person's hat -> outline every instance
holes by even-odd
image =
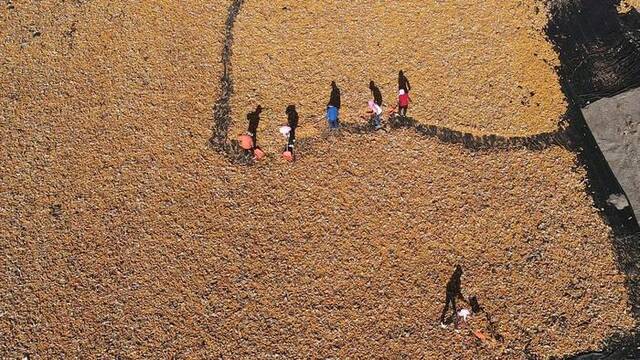
[[[253,140],[251,136],[244,134],[238,136],[238,140],[241,148],[247,150],[249,150],[253,148]]]
[[[287,126],[282,126],[279,128],[279,132],[284,136],[287,137],[291,131],[291,127]]]

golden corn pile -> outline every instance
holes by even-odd
[[[330,81],[336,79],[343,93],[342,121],[356,122],[369,97],[368,80],[378,81],[388,104],[394,99],[397,71],[403,68],[412,83],[410,112],[419,122],[477,134],[524,136],[557,130],[566,106],[553,68],[558,60],[541,32],[547,17],[542,2],[357,1],[336,3],[246,0],[235,23],[232,74],[234,82],[232,136],[246,129],[245,113],[260,102],[266,108],[260,130],[269,158],[252,166],[235,166],[207,145],[213,124],[212,108],[219,95],[220,58],[229,1],[42,1],[0,2],[0,168],[0,262],[0,358],[274,358],[425,358],[522,359],[525,352],[547,359],[601,348],[603,340],[634,328],[624,276],[618,270],[610,232],[586,191],[585,174],[574,153],[556,145],[542,150],[470,150],[405,130],[364,134],[322,135]],[[462,290],[465,296],[476,295],[494,323],[476,314],[457,332],[439,327],[445,285],[456,263],[463,266]],[[291,165],[278,159],[283,141],[276,128],[285,122],[284,107],[297,103],[301,117],[299,159]],[[502,340],[479,340],[472,332],[501,335]]]
[[[622,0],[619,5],[619,9],[623,12],[627,12],[633,8],[636,9],[640,9],[640,0]]]

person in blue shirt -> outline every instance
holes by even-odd
[[[332,88],[329,101],[327,105],[327,112],[326,116],[329,123],[329,129],[337,129],[339,126],[339,111],[341,104],[341,95],[340,90],[334,80],[331,83]]]

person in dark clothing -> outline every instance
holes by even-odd
[[[370,81],[369,87],[372,93],[373,98],[375,103],[379,106],[382,107],[382,101],[383,103],[382,95],[380,90],[374,82],[375,81]]]
[[[328,119],[330,129],[337,129],[339,126],[339,111],[341,104],[341,97],[340,90],[336,84],[333,80],[331,84],[332,88],[330,96],[330,99],[327,105],[327,121]]]
[[[408,94],[411,88],[409,81],[405,75],[404,74],[402,70],[399,71],[398,82],[398,90],[403,90]]]
[[[285,112],[288,118],[288,125],[291,130],[290,131],[288,137],[287,145],[285,151],[290,151],[293,155],[293,151],[295,143],[295,132],[298,125],[299,116],[295,107],[295,105],[289,105]]]
[[[254,111],[247,114],[248,126],[247,134],[252,137],[253,143],[254,150],[257,146],[257,130],[259,125],[260,119],[260,115],[262,111],[262,108],[259,104]]]
[[[441,326],[445,326],[445,316],[450,306],[452,307],[454,320],[454,326],[457,326],[457,316],[456,297],[464,301],[464,297],[461,292],[461,278],[463,271],[460,265],[457,265],[453,273],[446,286],[446,296],[445,305],[442,312],[440,320]]]

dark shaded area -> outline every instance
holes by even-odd
[[[399,71],[398,80],[398,89],[400,90],[404,90],[407,94],[411,90],[411,86],[409,81],[402,70]]]
[[[637,9],[623,15],[618,14],[617,7],[621,0],[563,0],[548,2],[552,15],[548,25],[548,35],[558,51],[562,65],[560,70],[567,87],[568,95],[579,107],[604,97],[609,97],[633,88],[640,86],[640,16]]]
[[[488,135],[478,136],[471,134],[433,125],[422,124],[410,117],[399,117],[390,118],[389,122],[392,128],[413,128],[421,136],[438,138],[442,142],[454,144],[462,144],[465,148],[473,150],[506,149],[511,149],[524,148],[537,151],[545,149],[551,146],[561,146],[565,148],[570,148],[569,140],[563,131],[558,131],[547,133],[543,133],[525,137],[506,137],[495,135]]]
[[[247,164],[251,162],[252,158],[250,154],[240,149],[237,140],[226,141],[229,137],[229,130],[232,122],[230,100],[233,93],[233,81],[231,75],[231,62],[233,38],[233,27],[238,14],[245,0],[234,0],[230,5],[228,9],[228,15],[225,25],[225,35],[222,53],[223,74],[220,79],[220,96],[214,105],[213,110],[214,121],[212,135],[208,142],[210,146],[224,155],[233,163]]]
[[[262,111],[262,108],[259,104],[253,112],[249,112],[246,116],[248,122],[248,126],[247,131],[252,137],[253,141],[253,146],[254,148],[258,147],[257,139],[257,135],[260,119],[260,115]]]
[[[563,91],[570,104],[567,116],[570,120],[567,135],[579,154],[580,161],[588,171],[589,188],[597,207],[603,209],[603,213],[617,236],[623,236],[639,232],[640,228],[630,207],[620,211],[608,205],[606,201],[611,193],[625,193],[606,160],[584,118],[580,109],[586,102],[596,100],[604,96],[612,96],[620,92],[640,85],[640,28],[636,10],[627,15],[620,15],[617,11],[619,0],[563,0],[549,3],[551,14],[546,33],[553,43],[561,61],[558,71]]]
[[[626,195],[612,193],[607,200],[607,206],[620,210],[627,206],[634,210],[636,221],[640,216],[640,87],[609,98],[603,98],[583,108],[582,113],[594,137],[622,188],[626,191]]]
[[[298,126],[299,120],[299,116],[295,105],[292,104],[287,106],[285,113],[287,115],[288,123],[287,123],[291,130],[290,131],[287,140],[287,144],[285,150],[293,153],[294,148],[296,139],[296,130]]]
[[[623,209],[619,210],[607,203],[610,194],[620,194],[625,193],[615,176],[604,156],[585,120],[581,111],[574,106],[570,113],[572,118],[571,124],[567,132],[567,136],[571,137],[571,142],[577,146],[579,162],[587,169],[588,188],[591,195],[597,208],[599,208],[616,236],[624,236],[640,232],[640,228],[634,214],[633,210],[630,206]]]
[[[461,290],[461,276],[463,275],[463,271],[460,265],[457,265],[446,286],[446,295],[445,304],[442,311],[440,319],[441,324],[449,323],[452,318],[457,328],[457,312],[456,299],[465,300]],[[448,320],[445,318],[446,314],[451,307],[452,313]]]
[[[423,124],[411,117],[390,116],[386,120],[389,127],[376,130],[372,120],[360,123],[346,122],[341,122],[341,130],[339,134],[351,134],[360,135],[399,129],[403,128],[415,130],[418,136],[430,138],[435,138],[444,143],[451,144],[459,144],[469,150],[477,151],[526,149],[534,151],[540,151],[553,146],[559,146],[572,151],[575,149],[565,131],[558,131],[525,137],[506,137],[495,135],[489,135],[477,136],[470,133],[462,132],[443,127]],[[309,150],[321,137],[316,138],[301,138],[300,149]]]
[[[640,86],[640,18],[636,9],[627,14],[618,14],[619,0],[562,0],[549,3],[551,15],[546,31],[560,57],[561,64],[558,71],[564,93],[570,105],[567,117],[570,121],[566,133],[578,153],[580,163],[586,168],[589,189],[596,205],[615,233],[614,246],[620,270],[625,273],[633,314],[636,319],[640,318],[640,289],[638,261],[640,257],[640,229],[630,206],[620,211],[605,202],[610,194],[624,192],[605,158],[585,120],[580,109],[590,102],[615,95],[633,88]],[[640,359],[640,336],[636,333],[613,337],[605,342],[605,351],[571,356],[566,359],[592,360],[601,359]]]
[[[375,81],[370,81],[369,86],[369,90],[370,88],[373,98],[374,102],[379,106],[383,107],[383,98],[381,92],[379,88],[374,82]]]
[[[56,218],[60,218],[62,215],[62,205],[60,204],[52,204],[50,207],[50,215]]]

